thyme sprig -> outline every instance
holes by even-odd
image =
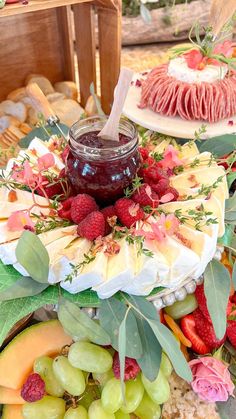
[[[56,218],[52,216],[48,216],[44,218],[34,213],[31,215],[37,219],[37,221],[34,226],[36,234],[44,233],[59,227],[66,227],[72,225],[72,223],[68,220],[64,220]]]
[[[66,276],[65,281],[69,281],[71,283],[75,277],[77,277],[80,273],[83,267],[89,264],[96,259],[96,254],[93,254],[91,248],[90,251],[88,254],[84,254],[84,260],[77,264],[70,263],[70,265],[72,269],[70,273]]]
[[[187,200],[195,199],[203,195],[206,197],[208,197],[212,192],[213,191],[218,188],[219,184],[222,182],[225,177],[225,175],[221,175],[223,176],[219,176],[216,180],[212,185],[208,185],[202,184],[200,188],[198,190],[196,194],[187,196],[186,199]]]
[[[128,186],[124,191],[125,196],[128,198],[138,189],[140,188],[143,183],[143,179],[137,175],[136,175],[132,182],[132,184],[129,188]]]

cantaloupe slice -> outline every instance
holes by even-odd
[[[59,321],[57,320],[51,320],[46,322],[41,322],[26,329],[14,338],[0,354],[0,386],[7,387],[13,389],[20,389],[28,376],[32,370],[35,359],[43,355],[54,355],[58,354],[63,346],[71,344],[72,340],[64,331]]]
[[[12,405],[8,404],[10,405],[4,405],[3,410],[2,419],[24,419],[22,413],[22,406],[20,405]]]
[[[0,404],[24,404],[25,402],[23,398],[21,396],[21,391],[20,389],[16,390],[13,389],[0,386]]]

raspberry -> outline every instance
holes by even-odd
[[[45,383],[42,379],[39,374],[35,373],[34,373],[30,375],[29,375],[21,390],[21,395],[24,400],[28,402],[34,402],[39,400],[42,399],[45,394]]]
[[[139,149],[138,149],[140,153],[143,160],[145,161],[149,156],[149,154],[147,149],[143,147],[139,147]]]
[[[166,192],[169,187],[169,179],[165,178],[162,178],[158,183],[154,184],[150,184],[151,187],[158,195],[160,197],[165,194],[166,194]]]
[[[110,218],[116,215],[115,208],[112,204],[111,206],[106,207],[103,209],[101,211],[104,217],[105,221],[105,235],[108,235],[112,230],[111,226],[108,224],[107,219],[108,218]]]
[[[143,175],[145,183],[151,184],[152,183],[156,183],[160,181],[161,179],[166,178],[166,175],[164,171],[155,164],[153,165],[148,167],[143,170]]]
[[[123,225],[129,228],[133,224],[137,221],[144,219],[144,215],[145,215],[143,211],[139,206],[139,204],[136,204],[132,199],[126,198],[120,198],[115,204],[115,208],[116,214],[119,219]]]
[[[65,169],[62,169],[59,174],[58,177],[54,178],[53,181],[48,180],[47,176],[42,176],[42,180],[43,184],[42,186],[47,195],[48,198],[50,199],[57,195],[61,195],[62,199],[66,191],[63,188],[67,189],[66,186],[70,187],[69,186],[69,182],[65,174]],[[41,188],[37,188],[36,191],[40,196],[44,196],[44,194]]]
[[[216,337],[212,323],[207,321],[203,314],[202,313],[199,308],[193,312],[193,316],[195,321],[195,327],[197,332],[200,337],[204,342],[210,349],[211,351],[214,349],[219,347],[224,343],[226,339],[226,335],[220,340],[216,338]]]
[[[227,329],[226,333],[229,340],[233,347],[236,348],[236,321],[234,320],[228,320],[227,325]]]
[[[172,200],[169,202],[176,201],[178,199],[179,195],[178,191],[174,188],[172,187],[168,187],[165,193],[165,194],[170,193],[172,193],[174,196]]]
[[[90,195],[84,194],[80,194],[75,197],[74,198],[71,205],[71,217],[74,223],[78,224],[89,214],[94,211],[98,210],[98,207],[94,199]]]
[[[159,202],[159,198],[157,194],[152,189],[148,184],[145,183],[142,185],[133,193],[132,198],[133,201],[140,204],[140,206],[144,207],[146,206],[150,206],[154,208],[158,207]]]
[[[78,235],[92,241],[98,237],[100,236],[104,236],[105,234],[105,220],[103,214],[99,211],[93,211],[84,218],[79,224],[77,230]]]
[[[62,206],[62,208],[58,210],[58,216],[63,219],[67,219],[71,221],[72,221],[71,214],[71,205],[74,199],[74,197],[71,197],[65,200],[66,201],[61,202]]]
[[[134,379],[138,374],[140,372],[140,368],[135,359],[130,358],[126,357],[125,360],[125,368],[124,381],[131,380],[129,379]],[[116,352],[113,359],[113,366],[112,366],[114,374],[117,379],[120,379],[120,365],[119,356],[118,352]]]

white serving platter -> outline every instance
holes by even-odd
[[[236,114],[234,118],[230,118],[233,122],[233,126],[229,124],[229,119],[224,120],[213,124],[206,123],[205,121],[186,121],[178,117],[167,117],[156,113],[149,109],[140,109],[138,106],[141,96],[141,87],[135,87],[135,80],[145,78],[140,74],[136,74],[134,78],[134,84],[130,88],[127,95],[123,110],[123,114],[135,123],[143,127],[159,133],[179,138],[190,139],[194,139],[196,131],[198,133],[204,123],[206,127],[206,132],[201,135],[201,139],[205,139],[226,134],[232,134],[236,133]]]

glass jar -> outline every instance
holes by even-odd
[[[138,150],[138,136],[135,126],[127,120],[121,119],[119,126],[119,142],[101,139],[103,138],[96,136],[104,126],[108,118],[96,116],[80,120],[71,127],[69,134],[69,144],[70,150],[67,158],[66,169],[66,173],[70,180],[73,188],[76,193],[86,193],[94,197],[98,203],[104,206],[108,204],[113,203],[120,197],[124,195],[124,189],[128,187],[132,182],[139,168],[141,160]]]

